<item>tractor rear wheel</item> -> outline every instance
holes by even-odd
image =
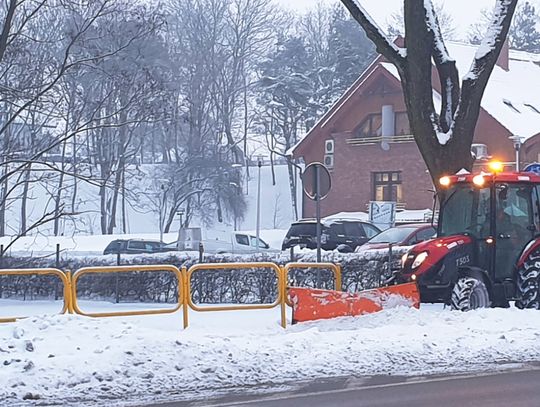
[[[483,281],[473,277],[463,277],[458,279],[452,291],[451,300],[451,308],[454,310],[467,311],[479,308],[486,308],[490,306],[489,294],[486,286]]]
[[[540,250],[535,250],[527,256],[526,260],[517,272],[517,288],[521,298],[514,304],[521,309],[527,308],[536,309],[540,309]]]

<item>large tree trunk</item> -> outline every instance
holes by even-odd
[[[296,220],[299,218],[298,211],[297,193],[296,186],[295,168],[290,160],[288,160],[287,163],[289,179],[289,187],[290,189],[292,206],[294,218]]]

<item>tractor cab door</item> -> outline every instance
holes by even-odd
[[[502,183],[495,186],[495,217],[494,221],[495,231],[494,235],[495,239],[495,247],[496,251],[494,269],[496,281],[501,281],[512,278],[513,274],[513,268],[517,261],[519,255],[524,247],[532,238],[536,229],[533,214],[535,210],[536,194],[531,185],[510,183]]]

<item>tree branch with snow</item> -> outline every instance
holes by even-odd
[[[387,38],[383,31],[369,15],[361,5],[359,0],[341,0],[342,2],[349,11],[352,17],[361,25],[369,39],[374,43],[379,53],[383,55],[400,69],[401,65],[404,63],[406,54],[406,49],[399,47]]]

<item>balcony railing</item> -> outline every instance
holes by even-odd
[[[396,135],[398,136],[393,136],[387,137],[389,136],[381,137],[383,136],[369,137],[361,137],[348,139],[346,140],[347,144],[352,145],[368,145],[377,144],[382,142],[393,143],[403,143],[414,142],[414,135]]]

